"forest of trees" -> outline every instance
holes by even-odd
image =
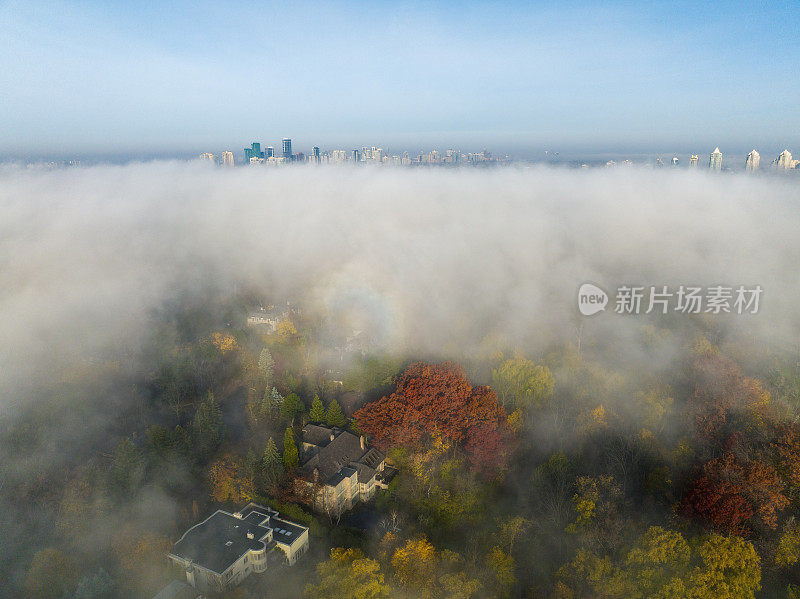
[[[566,342],[530,355],[500,344],[481,355],[411,356],[384,350],[350,356],[343,373],[330,367],[315,318],[295,316],[268,334],[237,325],[243,299],[221,298],[209,306],[179,305],[154,316],[148,340],[134,357],[109,356],[73,366],[39,391],[46,400],[0,431],[6,456],[0,488],[6,539],[0,562],[0,584],[9,596],[53,598],[151,597],[175,575],[164,555],[182,532],[217,508],[231,509],[252,500],[268,504],[311,528],[311,552],[295,567],[252,577],[226,596],[241,598],[267,596],[381,598],[577,597],[646,598],[800,597],[800,363],[785,356],[764,356],[726,337],[707,320],[680,328],[644,328],[637,347],[624,352],[614,347]],[[293,480],[301,475],[302,428],[309,422],[349,429],[384,451],[400,473],[374,501],[339,519],[312,513]],[[104,433],[79,444],[58,429],[108,417]],[[50,454],[41,453],[56,437],[61,445]],[[61,455],[58,460],[36,462],[38,455]],[[663,360],[663,347],[680,348]],[[634,350],[640,361],[623,358]]]

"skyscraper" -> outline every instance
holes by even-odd
[[[212,164],[216,164],[216,160],[215,156],[211,153],[204,153],[200,155],[200,160],[208,162]]]
[[[291,138],[283,138],[282,143],[282,149],[283,157],[288,160],[292,160],[292,153]]]
[[[746,162],[746,172],[756,172],[759,168],[760,160],[760,156],[758,152],[754,149],[747,155]]]
[[[679,165],[679,159],[677,156],[673,156],[673,157],[671,160],[671,166],[674,167],[678,167]]]
[[[695,168],[698,166],[699,159],[699,155],[692,154],[689,160],[689,166]]]
[[[787,170],[792,168],[792,154],[786,149],[780,153],[778,157],[773,161],[773,165],[779,169]]]
[[[265,158],[270,158],[274,157],[274,147],[270,146],[267,146],[265,154]]]
[[[223,151],[221,157],[222,155],[222,164],[225,166],[234,166],[234,155],[232,151]]]
[[[318,164],[320,163],[320,151],[319,147],[315,146],[312,148],[311,161]]]
[[[253,158],[263,158],[264,156],[261,150],[260,142],[253,142],[250,148],[244,148],[245,158],[245,162],[249,162]]]
[[[709,169],[719,171],[722,169],[722,154],[718,146],[710,155],[709,162]]]

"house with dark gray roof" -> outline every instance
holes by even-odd
[[[236,586],[252,573],[265,572],[270,564],[283,559],[291,566],[307,551],[309,543],[308,528],[284,519],[277,511],[251,502],[240,511],[233,514],[219,509],[206,519],[188,530],[174,545],[168,557],[183,569],[188,584],[204,592],[220,592]]]
[[[310,424],[303,428],[302,459],[302,468],[305,474],[306,484],[312,488],[312,504],[315,509],[328,514],[339,515],[350,509],[359,501],[369,501],[374,497],[377,488],[381,486],[381,474],[385,467],[385,455],[376,448],[368,446],[363,436],[359,437],[347,431],[333,427]]]

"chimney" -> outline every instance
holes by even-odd
[[[247,532],[247,538],[251,540],[254,539],[254,534],[251,532]]]
[[[365,444],[366,446],[365,439],[365,438],[362,434],[360,437],[360,446],[362,450],[364,450],[366,449]]]

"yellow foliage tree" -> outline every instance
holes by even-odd
[[[212,334],[211,343],[224,354],[237,349],[238,345],[236,339],[232,334],[225,332],[223,333],[217,332]]]
[[[221,503],[228,502],[239,504],[252,500],[255,495],[254,483],[251,477],[245,472],[243,467],[230,456],[226,455],[215,461],[211,466],[209,472],[209,480],[211,488],[211,497],[216,501]]]

